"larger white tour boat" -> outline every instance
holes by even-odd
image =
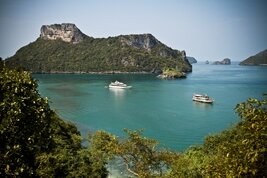
[[[206,103],[210,103],[210,104],[214,102],[214,100],[207,95],[195,94],[194,94],[192,98],[193,101],[201,102]]]
[[[109,85],[109,88],[115,88],[122,89],[131,88],[131,86],[129,86],[121,82],[117,81],[113,82],[112,81]]]

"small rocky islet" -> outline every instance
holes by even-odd
[[[221,61],[216,61],[211,64],[215,65],[230,65],[231,63],[231,59],[227,58],[226,58]]]

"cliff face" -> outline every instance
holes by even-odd
[[[78,43],[84,40],[84,34],[77,28],[75,24],[65,23],[62,24],[44,25],[41,28],[41,32],[40,37],[43,39],[47,39],[52,40],[61,39],[62,41],[74,43]]]
[[[41,28],[40,38],[18,50],[15,55],[6,60],[8,65],[13,66],[19,66],[32,72],[51,73],[61,73],[108,72],[112,73],[121,72],[149,72],[158,73],[165,67],[176,68],[183,72],[192,72],[192,67],[186,58],[186,55],[185,51],[174,50],[159,41],[152,34],[123,35],[115,37],[103,38],[95,38],[87,36],[80,31],[74,24],[55,24],[53,25],[43,25]]]
[[[253,56],[251,56],[240,63],[240,65],[267,65],[267,49],[265,50],[260,52]]]
[[[123,47],[124,46],[128,46],[133,48],[142,50],[146,52],[153,53],[155,53],[160,56],[165,57],[174,57],[181,56],[182,59],[186,61],[187,61],[185,51],[174,50],[168,47],[155,38],[152,34],[137,34],[133,35],[123,35],[119,36],[119,39]]]
[[[127,45],[135,48],[147,50],[145,51],[151,51],[151,47],[152,48],[156,45],[160,43],[153,35],[149,34],[142,34],[140,35],[128,35],[120,36],[120,40],[123,45]]]

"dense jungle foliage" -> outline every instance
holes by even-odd
[[[54,111],[51,110],[47,99],[40,96],[37,89],[37,82],[33,80],[28,72],[12,70],[5,68],[1,62],[0,77],[0,159],[0,177],[91,177],[106,177],[107,171],[105,168],[105,160],[99,161],[89,149],[82,147],[80,134],[76,127],[71,123],[66,122],[59,118]]]

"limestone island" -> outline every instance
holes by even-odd
[[[77,28],[75,24],[64,23],[62,24],[42,25],[39,38],[35,41],[19,49],[14,56],[6,59],[6,65],[13,67],[19,67],[33,73],[111,73],[160,73],[162,68],[166,67],[173,68],[179,68],[183,72],[192,72],[192,67],[187,58],[185,51],[173,49],[162,43],[151,34],[137,34],[123,35],[105,38],[95,38],[84,34],[81,30]]]
[[[213,62],[213,65],[230,65],[231,64],[231,60],[228,58],[226,58],[221,61],[217,61]]]
[[[161,74],[157,76],[158,78],[163,79],[175,79],[182,78],[186,78],[186,73],[183,72],[177,69],[171,68],[164,68]]]

